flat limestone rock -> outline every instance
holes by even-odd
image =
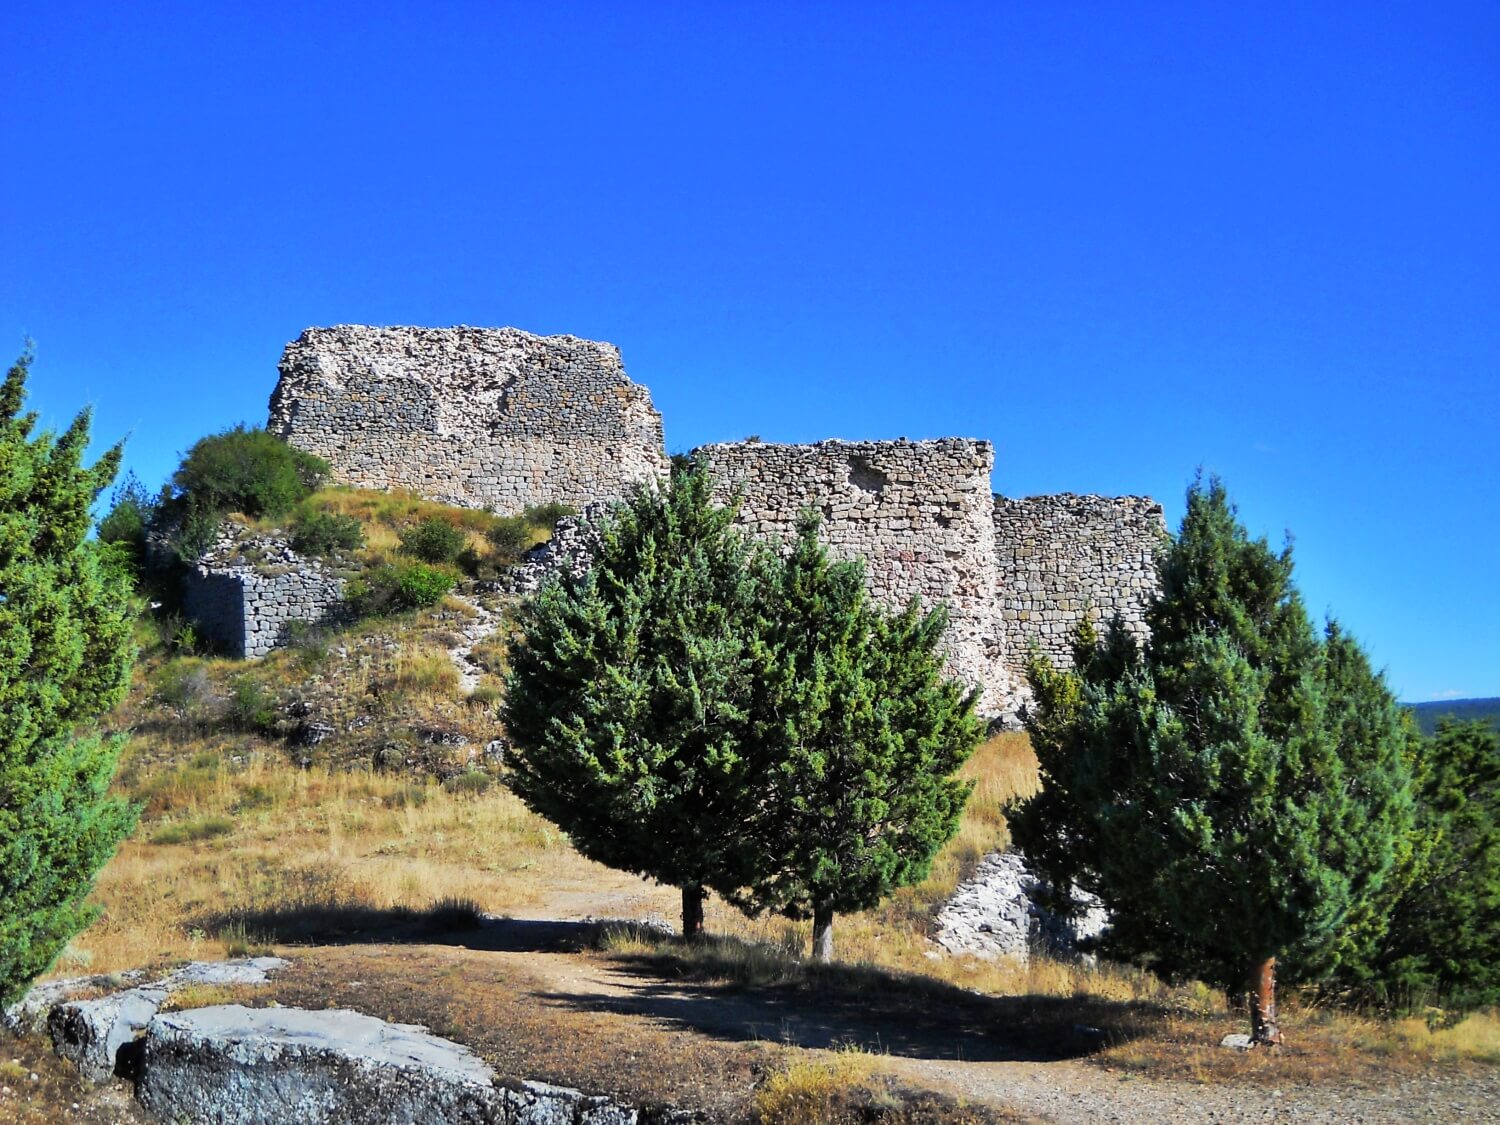
[[[120,1070],[122,1048],[132,1044],[145,1029],[169,993],[158,987],[141,987],[90,1000],[67,1001],[54,1007],[47,1019],[55,1053],[76,1065],[82,1077],[96,1083],[107,1081]]]
[[[146,974],[138,969],[120,973],[60,979],[33,986],[22,999],[5,1010],[3,1016],[3,1024],[10,1033],[19,1036],[41,1033],[47,1026],[49,1015],[57,1005],[88,992],[114,992],[139,982]]]
[[[146,1030],[137,1097],[148,1110],[164,1120],[245,1125],[279,1125],[286,1122],[373,1125],[402,1122],[442,1125],[507,1121],[491,1070],[467,1048],[434,1036],[414,1025],[394,1024],[347,1010],[252,1009],[228,1005],[156,1016]]]
[[[138,969],[114,975],[67,979],[37,986],[6,1013],[6,1025],[16,1034],[50,1033],[55,1053],[76,1065],[84,1079],[100,1083],[131,1069],[121,1057],[122,1050],[132,1047],[170,994],[192,986],[241,986],[267,983],[271,974],[291,964],[274,956],[191,963],[149,983],[140,983],[146,974]],[[84,993],[107,992],[101,997],[80,998]]]

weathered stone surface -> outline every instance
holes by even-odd
[[[1034,948],[1045,948],[1060,955],[1072,952],[1080,941],[1100,935],[1107,926],[1109,918],[1095,897],[1074,892],[1082,912],[1070,920],[1051,914],[1038,902],[1041,881],[1029,870],[1020,852],[992,853],[981,860],[973,875],[959,886],[937,916],[935,941],[950,953],[987,958],[1009,957],[1025,963]]]
[[[161,1120],[243,1125],[339,1123],[345,1125],[638,1125],[643,1117],[636,1109],[607,1098],[537,1082],[498,1085],[490,1068],[465,1047],[432,1035],[419,1026],[395,1024],[347,1010],[253,1009],[228,1005],[157,1016],[146,1028],[136,1095],[144,1106]],[[697,1119],[693,1113],[652,1113],[651,1122],[687,1122]]]
[[[121,1049],[133,1043],[155,1015],[168,993],[161,988],[141,987],[98,999],[64,1002],[53,1009],[48,1020],[48,1027],[55,1053],[76,1065],[82,1077],[91,1082],[105,1082],[119,1070]]]
[[[38,1034],[46,1028],[50,1014],[57,1005],[87,993],[112,993],[140,982],[146,975],[142,970],[129,970],[124,972],[54,980],[35,985],[16,1003],[5,1009],[3,1020],[5,1028],[14,1035]]]
[[[949,673],[982,691],[980,710],[988,715],[1002,712],[1007,685],[1001,672],[996,622],[1000,576],[997,572],[991,486],[994,453],[988,441],[948,438],[933,441],[823,442],[811,445],[783,445],[755,442],[703,446],[694,452],[708,461],[722,499],[741,491],[740,523],[760,537],[791,541],[799,513],[808,506],[822,513],[824,540],[836,558],[864,558],[871,595],[891,609],[902,609],[914,596],[927,608],[944,601],[949,608],[949,622],[945,640]]]
[[[415,1026],[394,1024],[345,1010],[252,1009],[229,1005],[156,1016],[146,1031],[137,1096],[146,1109],[165,1120],[262,1125],[333,1123],[367,1125],[403,1122],[434,1124],[500,1122],[492,1071],[470,1051]]]
[[[295,621],[309,627],[341,621],[344,613],[344,580],[321,561],[298,554],[281,535],[251,534],[242,525],[229,521],[222,527],[213,545],[184,577],[183,609],[200,633],[227,654],[241,658],[258,658],[289,642]]]
[[[406,488],[447,503],[513,514],[532,504],[560,501],[580,508],[590,501],[622,497],[633,482],[668,476],[661,421],[645,388],[627,379],[616,347],[569,336],[539,337],[513,328],[341,326],[308,329],[285,349],[270,409],[269,428],[296,446],[329,460],[336,480],[359,487]]]
[[[274,956],[225,961],[192,963],[154,981],[142,984],[145,974],[137,969],[114,975],[77,978],[38,985],[6,1013],[6,1026],[16,1034],[31,1034],[47,1028],[57,1054],[75,1063],[83,1076],[92,1081],[104,1081],[116,1072],[121,1048],[130,1044],[140,1035],[167,996],[186,987],[197,985],[252,985],[265,983],[272,974],[290,963]],[[84,992],[103,992],[107,995],[77,1000]]]
[[[1016,499],[994,497],[996,565],[1001,576],[999,617],[1002,646],[1012,673],[1019,678],[1033,643],[1059,667],[1072,667],[1072,638],[1077,624],[1087,616],[1102,630],[1116,615],[1138,639],[1147,636],[1143,610],[1158,588],[1154,556],[1166,534],[1161,504],[1147,497],[1060,494]]]

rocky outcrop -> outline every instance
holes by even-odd
[[[129,1052],[169,996],[193,985],[231,986],[264,984],[289,962],[272,956],[219,962],[195,962],[149,982],[138,969],[119,974],[66,979],[37,985],[5,1013],[5,1026],[15,1034],[34,1034],[46,1029],[58,1054],[75,1063],[86,1079],[103,1082],[122,1069],[121,1051]]]
[[[366,1125],[395,1121],[437,1123],[492,1122],[493,1074],[468,1049],[428,1034],[423,1028],[387,1022],[347,1010],[253,1009],[231,1004],[158,1016],[151,1024],[144,1039],[137,1096],[146,1109],[161,1119],[265,1125],[335,1123]]]
[[[1042,903],[1044,884],[1027,866],[1020,852],[993,853],[983,858],[971,877],[960,884],[938,915],[935,942],[950,953],[990,959],[1004,957],[1025,963],[1034,949],[1065,956],[1075,952],[1080,941],[1099,936],[1108,925],[1108,916],[1096,897],[1075,891],[1073,898],[1078,909],[1071,919],[1050,913]]]
[[[642,1110],[606,1097],[538,1082],[502,1082],[471,1050],[414,1025],[397,1024],[352,1011],[216,1005],[175,1012],[159,1011],[171,995],[191,985],[257,985],[288,964],[277,957],[194,963],[147,984],[141,972],[58,981],[39,986],[5,1012],[6,1027],[19,1035],[50,1029],[56,1051],[94,1082],[118,1076],[134,1078],[136,1098],[152,1118],[163,1122],[250,1125],[414,1125],[687,1125],[701,1118],[692,1111]]]
[[[137,1094],[142,1105],[160,1120],[265,1125],[391,1125],[639,1125],[644,1121],[692,1121],[692,1114],[641,1114],[638,1110],[608,1098],[541,1083],[498,1084],[492,1070],[466,1047],[432,1035],[421,1026],[396,1024],[347,1010],[254,1009],[228,1005],[159,1016],[151,1022],[144,1040]]]

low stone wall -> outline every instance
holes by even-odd
[[[791,540],[800,510],[811,506],[823,515],[823,536],[832,554],[842,559],[864,558],[871,594],[889,609],[901,609],[915,596],[925,607],[947,602],[950,618],[945,640],[949,673],[981,689],[981,713],[1001,714],[1009,687],[999,669],[999,651],[995,625],[997,586],[990,479],[994,451],[988,441],[948,438],[933,441],[823,442],[811,445],[784,445],[754,442],[708,445],[695,451],[709,462],[721,500],[739,489],[744,497],[739,522],[756,536]]]
[[[561,502],[580,509],[590,501],[622,497],[634,482],[668,475],[661,420],[646,388],[628,379],[616,347],[571,336],[540,337],[515,329],[341,326],[308,329],[285,348],[267,426],[292,444],[329,461],[335,481],[359,487],[408,489],[441,502],[513,514],[534,503]]]
[[[317,560],[298,555],[284,540],[274,536],[248,536],[233,523],[222,532],[214,545],[184,579],[184,610],[200,634],[226,655],[242,658],[258,658],[287,643],[291,622],[303,622],[311,626],[338,622],[344,607],[344,580]]]
[[[1016,499],[994,496],[993,509],[996,564],[1000,575],[999,626],[1008,665],[1019,673],[1033,644],[1058,666],[1072,667],[1072,632],[1087,613],[1101,628],[1117,615],[1129,630],[1145,638],[1144,607],[1158,587],[1154,557],[1166,534],[1162,506],[1148,497],[1058,494]]]

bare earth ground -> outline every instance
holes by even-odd
[[[847,985],[818,995],[782,986],[746,987],[691,975],[650,954],[592,947],[593,928],[577,920],[517,918],[445,935],[389,933],[390,940],[282,949],[295,964],[278,982],[243,998],[247,1003],[350,1008],[395,1021],[420,1023],[473,1048],[503,1076],[545,1080],[649,1104],[698,1108],[715,1120],[743,1119],[764,1076],[798,1058],[857,1046],[904,1088],[940,1092],[992,1119],[1065,1122],[1148,1121],[1500,1121],[1500,1077],[1492,1068],[1474,1067],[1384,1081],[1252,1086],[1151,1078],[1122,1073],[1087,1057],[1089,1047],[1069,1040],[1068,1029],[1050,1025],[1046,1011],[944,985],[915,1001],[897,990],[852,991]],[[6,1042],[0,1055],[28,1052],[19,1064],[39,1079],[6,1080],[10,1093],[0,1096],[0,1121],[133,1121],[123,1086],[85,1091],[35,1044]],[[664,909],[667,894],[623,878],[590,898],[581,888],[564,888],[553,915],[596,916],[612,908],[632,918]]]

